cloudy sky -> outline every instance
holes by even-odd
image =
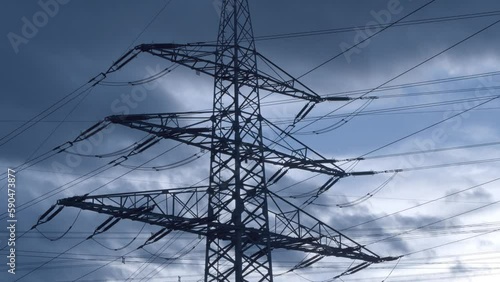
[[[309,205],[303,205],[329,178],[293,169],[270,189],[339,230],[381,256],[403,256],[400,260],[374,265],[352,275],[342,277],[343,281],[499,281],[500,241],[495,231],[500,230],[499,186],[500,132],[498,126],[500,58],[498,54],[500,23],[500,2],[491,0],[468,1],[462,0],[369,0],[343,1],[250,0],[251,13],[258,51],[321,95],[375,96],[379,99],[321,103],[296,125],[292,134],[326,157],[341,160],[338,164],[347,171],[378,171],[376,175],[344,178]],[[57,154],[52,149],[74,139],[83,131],[110,115],[208,110],[212,105],[213,79],[182,67],[174,68],[166,61],[143,54],[93,88],[80,87],[107,69],[128,50],[141,43],[171,43],[210,42],[217,37],[220,2],[216,0],[164,1],[97,1],[43,0],[39,1],[6,1],[1,12],[2,101],[0,105],[0,165],[1,169],[0,202],[0,281],[197,281],[203,278],[205,238],[175,231],[156,243],[137,250],[159,227],[123,220],[106,232],[85,241],[108,216],[67,207],[49,222],[27,232],[44,212],[60,199],[90,192],[94,195],[182,187],[206,183],[209,170],[209,155],[195,148],[165,140],[118,166],[107,167],[109,162],[121,156],[122,150],[145,138],[146,134],[124,127],[114,126],[87,143]],[[352,261],[328,257],[307,268],[290,271],[306,254],[276,250],[273,254],[275,281],[329,281],[349,268]],[[16,168],[17,239],[16,244],[16,275],[7,273],[7,210],[8,194],[6,174],[8,168]],[[264,117],[285,129],[305,104],[273,93],[261,100]],[[172,71],[146,84],[134,85],[127,83],[153,76],[166,68]],[[180,161],[186,165],[159,171],[149,168],[174,164]],[[264,126],[264,134],[272,139],[273,131]],[[383,31],[380,25],[395,23]],[[277,169],[269,166],[268,177]],[[141,169],[129,169],[146,163]]]

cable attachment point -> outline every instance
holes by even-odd
[[[268,185],[271,185],[277,182],[283,177],[284,177],[287,172],[288,172],[288,168],[284,168],[282,167],[271,176],[268,181]]]
[[[298,122],[307,116],[308,113],[313,109],[316,104],[317,103],[313,103],[309,102],[302,108],[296,116],[294,120],[294,123],[296,123]]]
[[[106,72],[106,74],[108,74],[117,71],[137,56],[140,52],[141,51],[136,51],[139,49],[136,47],[130,50],[121,57],[115,62],[112,65]],[[131,54],[134,52],[136,52],[135,54]]]
[[[56,153],[60,153],[73,146],[73,142],[69,141],[61,145],[54,148],[53,151],[59,151]]]
[[[373,171],[359,171],[357,172],[351,172],[346,174],[346,176],[361,176],[374,175],[379,173],[381,172]]]
[[[399,255],[401,256],[391,257],[393,256],[389,257],[385,257],[380,259],[379,263],[391,261],[394,261],[400,259],[404,257],[404,255]]]
[[[331,187],[337,183],[340,179],[339,177],[332,177],[324,184],[318,189],[317,196],[318,196],[323,193],[330,189]]]
[[[126,156],[123,156],[119,157],[119,158],[109,162],[108,164],[110,165],[113,164],[113,166],[117,166],[126,161],[127,159],[128,161],[128,157]]]
[[[88,83],[90,83],[94,81],[96,82],[91,86],[93,87],[100,83],[102,81],[106,78],[106,74],[101,72],[101,73],[89,80]]]
[[[379,97],[377,96],[362,96],[355,98],[358,100],[372,100],[379,99]]]
[[[40,225],[50,221],[51,220],[57,215],[61,212],[64,207],[65,206],[59,206],[59,208],[53,212],[54,210],[57,206],[57,204],[51,206],[47,211],[40,216],[37,222],[34,226],[32,226],[31,230],[35,228]]]
[[[368,267],[373,263],[370,262],[364,262],[354,267],[350,268],[342,273],[334,277],[333,280],[337,279],[343,276],[350,275],[351,275]]]
[[[137,145],[132,152],[131,152],[127,155],[129,156],[135,155],[141,153],[147,149],[151,147],[160,141],[156,136],[152,136],[143,142]]]
[[[353,100],[353,98],[345,96],[335,96],[331,97],[327,97],[322,99],[324,101],[348,101]]]
[[[101,121],[100,121],[94,125],[81,133],[73,142],[79,142],[89,138],[94,135],[96,134],[105,128],[109,125],[109,122]]]
[[[108,230],[116,224],[121,220],[120,218],[116,218],[113,216],[111,216],[100,225],[96,228],[93,234],[86,238],[86,240],[93,238],[96,235],[103,233]]]
[[[392,170],[386,170],[379,173],[397,173],[405,171],[402,169],[394,169]]]
[[[150,236],[145,243],[138,247],[137,249],[140,249],[147,245],[154,243],[158,241],[164,237],[172,232],[172,229],[162,228],[164,229],[162,229],[155,233]]]
[[[302,261],[283,274],[292,272],[296,270],[302,269],[310,266],[315,263],[324,258],[324,255],[322,255],[318,254],[308,259]]]

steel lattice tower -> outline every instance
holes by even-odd
[[[258,281],[272,281],[271,255],[269,241],[269,222],[267,210],[267,189],[263,162],[257,162],[246,168],[242,163],[249,153],[258,158],[264,158],[258,80],[257,76],[248,76],[244,73],[257,73],[257,60],[248,4],[247,0],[223,1],[215,59],[215,88],[213,108],[212,135],[218,137],[212,141],[208,216],[216,218],[215,222],[208,223],[206,257],[206,265],[207,281],[225,281],[234,274],[235,281],[246,281],[249,274],[259,274]],[[248,238],[244,233],[245,227],[253,227],[260,233],[256,236],[266,236],[267,244],[257,244],[256,239]],[[220,232],[217,226],[223,224],[234,237],[228,241],[217,238],[216,233]],[[226,263],[239,266],[222,273],[218,265]],[[242,142],[253,145],[255,149],[251,151],[244,150]],[[221,142],[217,140],[231,140],[234,142]],[[252,205],[245,204],[252,201]]]
[[[306,267],[326,256],[334,256],[361,260],[361,264],[351,268],[348,272],[358,271],[371,264],[396,259],[392,257],[380,257],[268,189],[269,184],[276,183],[290,168],[325,174],[331,178],[318,190],[325,192],[341,178],[355,174],[345,172],[333,163],[277,127],[282,135],[292,139],[299,148],[288,148],[281,146],[279,150],[265,144],[261,125],[264,121],[274,128],[261,114],[259,91],[263,91],[286,95],[309,102],[297,116],[297,120],[305,117],[315,104],[326,101],[345,100],[350,98],[340,97],[326,99],[321,97],[256,51],[247,0],[223,0],[217,44],[198,43],[190,44],[145,44],[137,46],[122,57],[107,72],[116,72],[140,53],[148,53],[214,77],[214,86],[213,112],[171,113],[109,116],[104,123],[116,123],[150,133],[153,137],[138,145],[134,151],[138,153],[154,144],[156,138],[170,139],[210,151],[210,173],[208,186],[91,196],[87,195],[62,199],[57,202],[61,207],[49,216],[53,209],[46,212],[39,221],[47,217],[51,218],[66,205],[107,214],[112,216],[97,228],[94,234],[104,232],[121,219],[129,219],[160,226],[161,230],[150,237],[145,244],[155,243],[173,230],[179,230],[206,236],[205,281],[273,281],[271,252],[279,248],[310,253],[315,255],[295,267]],[[273,67],[278,77],[261,72],[257,67],[258,59]],[[281,167],[268,179],[265,172],[265,163]],[[103,127],[101,123],[84,132],[83,136],[90,136]]]

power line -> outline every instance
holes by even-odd
[[[476,238],[494,233],[500,231],[500,227],[496,229],[492,230],[475,235],[464,238],[457,240],[452,241],[441,244],[431,247],[423,249],[416,251],[410,252],[403,255],[405,257],[413,255],[419,253],[428,251],[434,249],[439,248],[453,244],[459,243],[464,241]]]
[[[23,278],[27,276],[37,270],[43,267],[57,258],[63,254],[75,248],[90,238],[86,238],[68,249],[49,260],[45,262],[38,267],[37,267],[30,271],[26,274],[15,280],[16,281],[18,281]],[[90,191],[89,193],[95,192],[105,186],[119,178],[131,172],[136,169],[132,169],[104,184]],[[163,153],[149,160],[136,167],[139,167],[148,163],[162,156],[171,150],[168,150]]]
[[[61,122],[56,125],[56,126],[35,149],[25,160],[20,166],[17,166],[15,170],[18,172],[23,170],[23,166],[27,164],[33,157],[47,142],[55,133],[63,123]],[[63,119],[63,121],[67,119],[80,105],[86,98],[90,95],[93,88],[89,88],[87,92],[77,103],[65,116]],[[7,188],[7,184],[6,183],[0,190],[0,193],[6,186]],[[41,160],[37,162],[28,166],[29,167],[43,160]],[[50,156],[51,157],[55,155]]]
[[[458,191],[450,193],[440,197],[430,200],[424,202],[404,209],[394,212],[372,219],[351,226],[343,229],[340,231],[344,231],[348,230],[377,221],[381,219],[414,209],[420,207],[439,201],[456,195],[461,193],[466,192],[485,185],[493,183],[500,180],[500,177],[487,181],[483,182],[479,184],[468,187],[469,188],[462,189]]]
[[[137,36],[136,36],[125,50],[123,53],[124,55],[135,43],[146,31],[157,19],[160,15],[170,4],[173,0],[167,0],[169,1],[165,1],[165,3],[152,18],[145,26]]]
[[[419,63],[406,70],[374,88],[364,93],[361,97],[363,97],[384,86],[399,78],[426,63],[452,49],[469,40],[470,39],[487,30],[500,22],[500,20],[498,20],[477,31],[463,39],[450,46]],[[297,132],[303,129],[320,120],[322,118],[319,118],[311,122],[297,130],[294,132]],[[352,100],[344,105],[332,111],[326,115],[330,114],[347,105],[353,102]],[[476,106],[472,108],[477,108]]]
[[[282,39],[298,38],[305,37],[323,35],[342,33],[349,32],[355,32],[362,28],[368,29],[381,28],[387,27],[390,24],[374,24],[370,25],[336,28],[316,30],[297,32],[283,33],[268,35],[256,36],[254,41],[262,41]],[[500,15],[500,11],[491,11],[485,12],[472,13],[450,16],[446,16],[413,20],[401,21],[393,25],[394,27],[409,26],[432,23],[436,23],[443,22],[488,17]]]
[[[497,204],[500,203],[500,199],[499,201],[496,201],[462,212],[459,213],[454,215],[439,219],[439,220],[435,221],[401,232],[369,243],[364,245],[370,245],[382,242],[388,240],[393,239],[401,235],[407,234],[436,224],[461,216],[492,206]],[[481,233],[482,234],[489,234],[493,232],[500,231],[500,227],[495,229],[487,232]]]
[[[0,138],[0,147],[6,144],[29,129],[42,120],[75,99],[82,95],[87,91],[94,87],[95,85],[88,87],[81,91],[80,90],[93,81],[98,78],[98,75],[88,82],[84,84],[57,101],[47,108],[24,123]]]
[[[384,145],[374,149],[360,156],[360,157],[364,157],[368,155],[383,149],[399,142],[427,130],[445,122],[479,107],[484,105],[497,99],[500,98],[500,95],[489,99],[476,105],[466,109],[456,114],[450,116],[440,121],[434,123],[414,132],[406,135],[395,140]]]
[[[380,30],[376,32],[350,47],[346,49],[329,59],[308,71],[298,77],[297,79],[300,79],[318,69],[346,53],[374,37],[375,36],[381,33],[400,22],[414,14],[427,6],[436,1],[437,0],[432,0],[416,9],[405,16],[394,22],[384,27]]]
[[[486,87],[464,88],[452,89],[427,91],[406,93],[396,94],[387,94],[379,96],[375,96],[370,101],[381,99],[388,99],[399,98],[397,99],[406,98],[411,98],[415,97],[432,95],[445,94],[455,94],[459,93],[476,92],[481,92],[486,91],[490,92],[500,89],[500,86],[484,86]],[[287,104],[298,103],[298,101],[290,99],[280,99],[272,101],[263,103],[264,106],[271,106],[282,105]],[[334,97],[329,95],[324,96],[327,97]],[[473,98],[480,98],[477,95]],[[356,97],[355,100],[360,97]]]
[[[25,277],[26,277],[32,273],[44,267],[65,253],[77,247],[86,241],[86,239],[82,241],[81,241],[78,243],[65,250],[65,251],[60,253],[54,257],[45,262],[29,271],[25,274],[15,280],[14,281],[14,282],[19,281]]]
[[[350,158],[339,160],[337,161],[345,161],[364,160],[377,159],[403,156],[419,154],[424,154],[442,152],[457,150],[476,148],[495,146],[500,145],[500,141],[496,142],[492,142],[473,144],[459,146],[439,148],[433,149],[413,151],[404,152],[387,154],[380,155],[370,156],[359,158]]]
[[[438,84],[454,82],[468,80],[500,75],[500,71],[493,71],[489,72],[485,72],[467,75],[455,76],[437,79],[425,80],[384,86],[372,91],[372,92],[391,91],[391,90],[404,89],[431,85]],[[326,97],[333,96],[350,96],[358,94],[362,94],[368,91],[372,90],[372,88],[365,89],[361,89],[331,93],[325,95]]]
[[[89,172],[73,180],[55,188],[41,195],[37,198],[33,199],[18,206],[17,213],[21,212],[26,209],[47,199],[53,196],[69,189],[89,179],[91,179],[96,175],[100,174],[114,167],[117,162],[125,160],[122,156]],[[100,186],[94,189],[90,193],[94,192],[100,189],[126,175],[130,173],[136,169],[168,153],[181,145],[181,143],[167,150],[142,164],[131,169],[117,177],[112,178],[111,180]],[[2,219],[8,214],[4,211]]]

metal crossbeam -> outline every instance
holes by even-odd
[[[233,49],[234,45],[229,44],[225,46],[213,44],[195,43],[184,44],[164,43],[159,44],[141,44],[132,49],[121,58],[110,68],[109,72],[113,72],[117,71],[127,64],[130,60],[142,53],[147,53],[189,68],[197,72],[227,80],[233,79],[230,73],[235,71],[234,66],[230,65],[224,65],[215,59],[217,52]],[[249,53],[254,53],[256,57],[272,67],[273,71],[279,74],[279,77],[261,71],[257,69],[244,69],[238,70],[241,76],[237,81],[242,85],[252,87],[256,87],[261,90],[284,95],[317,103],[328,101],[348,101],[354,98],[346,96],[322,97],[261,54],[247,47],[239,46],[239,49]],[[216,70],[223,67],[227,69],[228,73],[217,75]],[[252,81],[258,81],[256,85],[249,83]]]
[[[123,125],[146,132],[150,133],[163,138],[174,140],[206,150],[211,150],[212,143],[217,143],[221,154],[232,155],[236,144],[235,138],[227,138],[223,136],[212,135],[212,130],[209,126],[210,121],[214,118],[206,118],[190,115],[187,113],[182,117],[196,122],[183,126],[179,126],[179,117],[182,113],[175,114],[133,115],[123,115],[106,117],[106,120],[113,123]],[[336,165],[334,160],[328,160],[324,158],[316,160],[308,158],[305,154],[300,154],[294,150],[289,150],[285,152],[266,146],[261,147],[257,144],[248,142],[239,141],[243,161],[263,162],[275,165],[333,176],[342,177],[349,175]],[[207,127],[197,127],[205,123]],[[302,149],[308,149],[314,152],[311,148],[305,147]],[[259,155],[262,150],[263,156]],[[286,149],[285,146],[280,149]]]
[[[175,230],[179,230],[199,235],[206,236],[210,235],[207,227],[209,223],[216,225],[219,232],[212,234],[219,240],[231,240],[238,228],[230,223],[231,218],[219,219],[208,216],[208,199],[212,191],[206,186],[174,189],[80,197],[73,197],[59,200],[58,205],[75,207],[100,213],[111,215],[117,218],[134,220]],[[395,259],[391,257],[382,258],[335,229],[276,194],[270,192],[269,197],[270,206],[277,210],[269,210],[270,226],[268,232],[252,227],[241,227],[243,240],[249,240],[269,248],[263,250],[268,253],[274,249],[284,249],[318,254],[324,256],[342,257],[374,263],[378,263]],[[254,201],[248,205],[257,205]]]

